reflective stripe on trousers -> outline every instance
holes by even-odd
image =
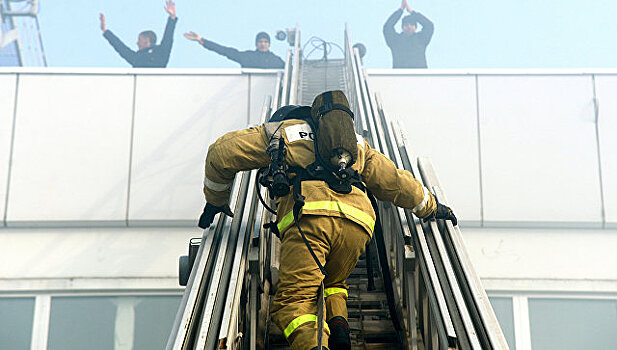
[[[325,288],[324,293],[324,297],[326,298],[332,294],[343,293],[345,294],[345,297],[348,297],[348,292],[346,289],[342,288],[330,287],[332,288]]]
[[[300,316],[299,316],[292,320],[283,332],[284,336],[287,338],[301,325],[307,322],[317,322],[317,316],[313,314],[305,314]],[[329,333],[329,329],[328,324],[324,322],[324,328],[328,330]]]
[[[306,202],[303,207],[303,209],[310,210],[325,210],[337,212],[356,219],[366,225],[372,231],[374,230],[375,222],[370,214],[352,206],[338,201],[315,201],[313,202]],[[285,215],[277,225],[279,232],[281,232],[294,222],[293,211],[290,211]]]

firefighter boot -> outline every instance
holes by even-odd
[[[351,346],[349,326],[347,320],[340,316],[336,316],[327,322],[330,329],[330,335],[328,345],[329,349],[334,350],[351,350]]]

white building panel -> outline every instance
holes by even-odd
[[[0,226],[4,226],[4,220],[7,189],[7,184],[9,172],[10,151],[11,143],[11,138],[13,127],[16,81],[17,79],[15,74],[2,74],[0,77],[0,102]]]
[[[479,103],[484,211],[485,223],[492,222],[500,225],[505,222],[518,224],[533,223],[600,226],[601,222],[601,208],[599,174],[596,141],[592,80],[590,76],[479,76]]]
[[[478,153],[478,142],[475,77],[467,76],[371,75],[369,83],[372,90],[379,93],[383,101],[383,108],[390,117],[400,120],[406,131],[409,145],[416,156],[425,156],[431,159],[450,202],[460,220],[478,223],[481,219],[481,204]]]
[[[490,281],[490,285],[512,290],[516,289],[531,290],[541,289],[550,290],[570,290],[583,287],[598,291],[607,289],[614,293],[617,289],[617,259],[613,248],[617,245],[617,230],[579,229],[501,229],[497,228],[483,229],[467,228],[463,230],[466,247],[474,267],[483,280]]]
[[[128,76],[80,75],[42,75],[35,74],[19,76],[18,100],[10,191],[9,195],[7,225],[38,222],[46,224],[70,221],[102,221],[109,222],[125,220],[127,197],[130,131],[133,95],[133,78]]]
[[[6,280],[12,280],[16,288],[25,288],[30,284],[36,289],[41,283],[34,280],[59,279],[69,280],[74,278],[87,279],[106,278],[113,279],[140,278],[173,279],[172,287],[177,287],[178,259],[179,255],[188,255],[188,238],[201,236],[202,229],[196,228],[112,228],[100,227],[98,228],[84,228],[4,229],[0,239],[0,277],[1,285],[5,287]],[[99,289],[113,289],[114,285],[106,285],[107,281],[90,282],[98,285]],[[70,285],[58,285],[62,288],[70,288]]]
[[[218,138],[228,131],[246,127],[248,120],[248,76],[233,74],[231,75],[193,75],[138,76],[137,81],[133,152],[129,212],[129,221],[133,223],[166,221],[168,225],[181,222],[184,224],[196,222],[205,202],[202,191],[204,175],[204,162],[208,146]]]
[[[605,218],[608,226],[617,227],[617,130],[617,98],[617,76],[613,75],[609,76],[596,76],[596,95],[598,100],[599,114],[598,120],[600,149],[605,210]]]
[[[252,73],[250,76],[250,124],[259,124],[263,121],[260,120],[262,110],[266,96],[271,96],[273,101],[274,99],[276,80],[276,73]]]

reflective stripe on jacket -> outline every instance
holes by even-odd
[[[269,165],[270,160],[266,150],[269,139],[264,124],[256,127],[230,132],[220,138],[209,147],[205,168],[204,191],[207,202],[217,206],[222,206],[228,202],[233,178],[237,172],[259,168]],[[397,169],[392,161],[379,152],[371,148],[365,140],[358,136],[358,157],[352,168],[359,172],[365,185],[379,200],[391,202],[398,206],[410,209],[419,217],[425,217],[431,214],[436,208],[435,200],[408,171]],[[354,186],[350,194],[341,194],[334,191],[323,181],[314,180],[302,182],[302,193],[306,198],[301,215],[317,215],[343,217],[355,222],[364,227],[370,235],[373,230],[376,218],[369,199],[366,194]],[[291,166],[306,167],[315,161],[312,136],[309,125],[301,120],[292,119],[281,122],[282,135],[285,139],[287,148],[286,161]],[[294,203],[292,194],[277,200],[278,225],[282,234],[293,223],[292,210]]]

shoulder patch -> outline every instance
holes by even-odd
[[[309,141],[313,141],[314,135],[312,131],[310,126],[306,123],[298,124],[286,127],[284,129],[287,139],[290,143],[301,140]]]

